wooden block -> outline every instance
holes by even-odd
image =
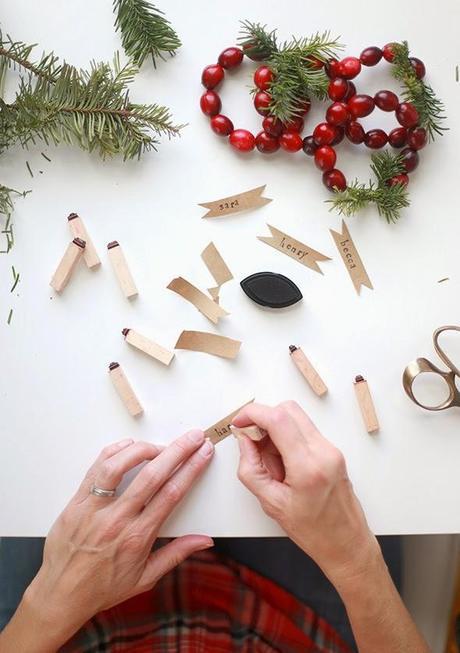
[[[73,237],[77,237],[80,238],[86,242],[86,246],[83,254],[85,262],[88,268],[94,268],[99,266],[101,262],[98,256],[93,243],[89,236],[82,220],[76,213],[71,213],[68,217],[68,224]]]
[[[251,425],[246,427],[241,427],[241,428],[230,425],[230,429],[232,433],[235,437],[243,436],[243,435],[248,437],[254,441],[259,441],[266,437],[268,434],[266,430],[262,429],[255,425]]]
[[[137,296],[138,292],[125,258],[122,248],[116,240],[107,245],[109,255],[114,271],[125,297],[129,299],[135,296]]]
[[[67,248],[51,280],[50,285],[56,292],[60,293],[65,288],[69,281],[75,268],[83,255],[86,244],[85,241],[79,238],[74,238]]]
[[[109,366],[109,374],[113,384],[119,396],[125,405],[131,416],[135,417],[140,415],[143,413],[143,409],[133,390],[120,365],[116,362],[112,362]]]
[[[125,337],[126,342],[167,366],[168,366],[174,357],[175,354],[166,349],[142,335],[131,329],[125,328],[122,332]]]
[[[375,433],[380,429],[379,424],[374,405],[367,381],[361,376],[356,376],[354,386],[356,395],[360,408],[365,426],[368,433]]]
[[[292,345],[289,348],[291,357],[297,367],[315,393],[320,397],[326,394],[329,390],[318,373],[308,359],[300,347]]]

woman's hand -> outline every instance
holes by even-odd
[[[27,617],[24,627],[41,633],[32,651],[51,650],[60,646],[93,615],[153,587],[158,579],[194,552],[210,547],[214,543],[208,536],[190,535],[177,538],[152,554],[152,547],[161,525],[203,472],[212,458],[213,448],[202,432],[194,429],[162,450],[150,443],[125,440],[104,449],[86,476],[77,492],[53,526],[46,541],[42,568],[28,589],[10,628],[10,635],[17,646],[7,650],[28,650],[26,646],[21,648],[11,632],[21,620],[21,607]],[[109,490],[117,488],[125,473],[144,461],[148,461],[121,496],[111,498],[95,496],[89,492],[92,485]],[[47,637],[46,647],[39,648],[43,637]],[[2,635],[8,636],[8,627]]]
[[[370,531],[362,509],[348,477],[344,458],[341,452],[320,434],[309,418],[295,402],[289,401],[273,408],[255,404],[246,405],[233,421],[234,426],[242,427],[254,424],[268,431],[269,436],[257,443],[246,437],[239,437],[240,452],[239,479],[259,500],[265,512],[279,523],[289,537],[309,555],[313,558],[333,582],[338,582],[343,578],[360,572],[362,566],[373,563],[380,553],[377,541]]]

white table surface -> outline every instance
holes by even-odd
[[[177,56],[153,69],[147,63],[132,89],[133,100],[167,103],[178,122],[189,123],[181,136],[138,162],[102,161],[75,148],[37,146],[30,151],[12,150],[0,157],[1,182],[34,193],[17,203],[14,216],[16,244],[10,255],[0,257],[1,338],[0,411],[1,416],[0,535],[44,535],[98,451],[107,443],[128,436],[165,444],[189,427],[207,427],[252,397],[269,405],[293,397],[312,415],[321,431],[345,452],[354,486],[377,533],[460,532],[460,411],[429,414],[416,408],[404,394],[400,380],[404,366],[416,356],[434,357],[430,335],[437,325],[460,322],[458,183],[459,132],[456,119],[460,87],[455,81],[460,6],[456,0],[406,2],[391,0],[371,7],[366,1],[316,3],[251,1],[182,3],[174,0],[160,3],[184,42]],[[303,154],[239,155],[212,133],[199,107],[201,69],[215,60],[222,49],[235,43],[239,19],[246,18],[278,27],[281,39],[327,29],[342,36],[348,54],[358,55],[365,46],[408,38],[413,54],[427,62],[428,78],[447,105],[450,132],[421,153],[422,165],[411,177],[411,206],[397,225],[387,225],[372,209],[347,221],[376,290],[357,296],[328,231],[340,227],[340,217],[329,213],[319,173]],[[2,29],[17,39],[37,43],[79,66],[87,66],[91,59],[109,59],[120,44],[114,32],[111,1],[2,1]],[[205,476],[165,527],[164,534],[202,532],[217,536],[277,535],[279,531],[236,478],[237,446],[232,437],[218,445],[214,461]],[[244,341],[239,357],[234,362],[182,350],[167,369],[124,344],[121,328],[133,327],[171,349],[182,329],[212,330]],[[195,308],[164,287],[179,274],[203,288],[213,284],[199,254],[212,239],[236,278],[222,288],[221,304],[232,313],[215,329]],[[62,296],[55,296],[48,283],[69,238],[66,216],[73,210],[81,214],[102,257],[103,267],[94,273],[81,266]],[[291,309],[279,312],[260,309],[241,292],[239,280],[262,269],[283,273],[299,284],[305,300]],[[322,265],[324,276],[312,272],[255,239],[267,233],[267,222],[333,258]],[[206,222],[199,204],[263,184],[274,201],[260,210]],[[224,110],[239,126],[257,130],[261,124],[247,93],[254,65],[247,61],[222,90]],[[106,256],[105,244],[115,238],[122,243],[141,293],[136,302],[123,299]],[[106,369],[111,359],[120,361],[147,411],[139,421],[130,418],[112,388]],[[381,421],[381,432],[376,438],[366,435],[354,398],[352,379],[358,373],[368,377]],[[331,388],[323,401],[314,397],[287,355],[290,343],[302,344]],[[339,146],[339,163],[347,175],[368,177],[369,154]],[[357,82],[362,92],[396,87],[384,63],[370,76],[366,71]],[[10,294],[11,264],[22,274],[16,293]],[[307,135],[326,109],[320,106],[308,120]],[[369,125],[389,125],[377,111],[365,121]],[[15,309],[10,327],[5,324],[10,306]],[[28,160],[35,175],[31,180],[25,165]],[[39,155],[41,150],[53,160],[49,163]]]

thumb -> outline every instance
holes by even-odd
[[[158,581],[162,577],[177,566],[191,555],[196,552],[212,547],[215,543],[210,537],[201,535],[186,535],[175,539],[149,555],[144,571],[139,581],[139,585],[143,588],[141,591],[153,587]]]
[[[240,458],[238,470],[238,477],[243,484],[260,500],[266,498],[267,493],[273,490],[273,483],[277,483],[273,479],[263,460],[261,451],[257,443],[246,436],[242,435],[237,435],[240,452]]]

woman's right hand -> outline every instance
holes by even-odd
[[[254,424],[268,431],[268,436],[260,442],[254,442],[245,436],[239,437],[240,459],[238,474],[241,481],[259,500],[264,511],[279,523],[288,536],[311,557],[316,561],[333,583],[338,584],[349,577],[366,571],[366,565],[372,565],[381,555],[378,543],[368,527],[364,513],[349,480],[343,455],[336,447],[321,435],[309,418],[296,402],[288,401],[273,408],[253,403],[244,407],[233,421],[234,426],[242,427]]]

